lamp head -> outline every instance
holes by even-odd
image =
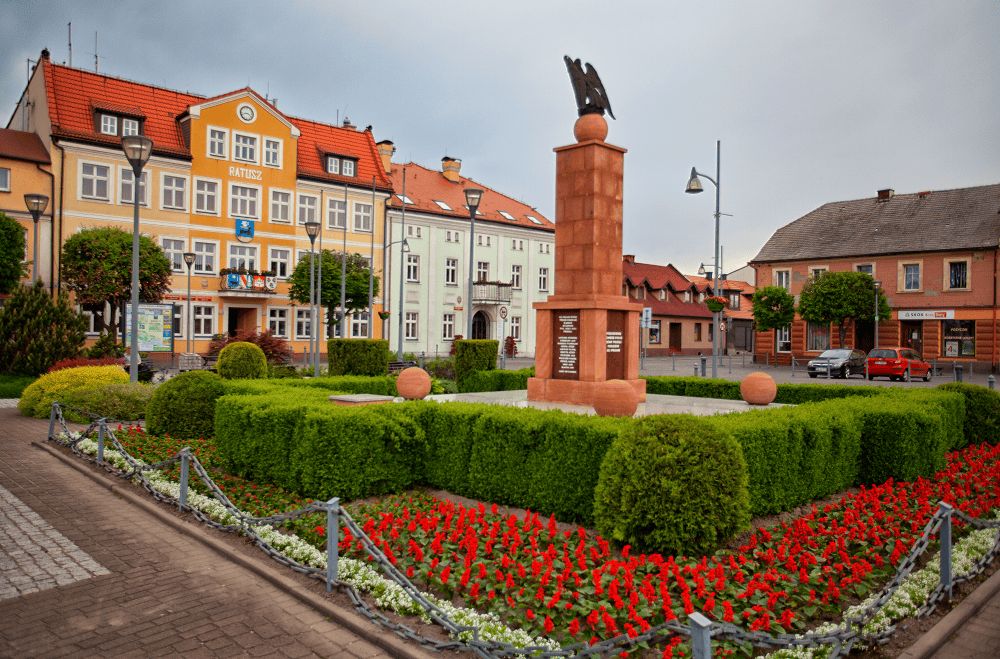
[[[142,170],[149,159],[154,142],[149,138],[142,135],[132,135],[121,138],[122,148],[128,161],[132,167],[134,173],[137,179],[141,174]]]
[[[483,193],[483,190],[471,188],[471,189],[464,189],[467,205],[470,210],[470,214],[474,215],[477,209],[480,204]]]
[[[305,227],[307,234],[312,244],[315,240],[319,233],[320,227],[320,223],[315,221],[305,222]]]
[[[705,263],[702,263],[697,271],[698,275],[703,276],[706,274],[706,270],[704,264]]]
[[[881,290],[880,289],[882,285],[882,282],[878,280],[873,281],[875,291]]]
[[[183,255],[184,262],[187,264],[189,270],[194,263],[196,259],[196,254],[192,252],[184,252]]]
[[[49,199],[47,196],[33,193],[29,193],[24,195],[25,204],[35,220],[37,221],[39,216],[44,212],[47,206]]]
[[[401,251],[402,253],[406,253],[410,252],[410,248],[408,242],[408,240],[404,238],[402,241],[401,247]]]
[[[690,178],[684,192],[694,194],[703,192],[703,189],[696,171],[696,168],[692,167]]]

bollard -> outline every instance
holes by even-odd
[[[106,424],[105,425],[106,418],[101,418],[98,422],[98,440],[97,459],[98,463],[102,463],[104,460],[103,453],[104,455],[105,434]]]
[[[995,389],[995,378],[992,374],[987,378],[988,382],[989,389]]]
[[[706,367],[707,359],[705,356],[701,356],[701,377],[705,377],[706,375]]]
[[[327,502],[327,578],[326,580],[327,592],[331,591],[333,586],[332,582],[338,580],[338,561],[339,539],[339,497],[335,497]]]
[[[711,655],[711,623],[705,616],[697,612],[693,612],[689,617],[692,655],[693,659],[709,659]]]
[[[422,370],[424,367],[424,363],[425,353],[426,352],[422,351],[419,358],[419,366]]]
[[[54,400],[50,409],[50,421],[48,435],[48,439],[52,439],[54,436],[54,429],[56,417],[56,411],[58,403]]]
[[[936,357],[933,361],[931,372],[932,376],[937,373],[937,368]]]
[[[676,371],[676,356],[673,354],[671,354],[672,362],[672,371]]]
[[[769,353],[765,353],[765,367],[769,366]]]
[[[696,363],[694,366],[694,377],[698,377],[698,367]]]
[[[869,378],[868,361],[869,360],[865,359],[865,371],[864,369],[865,379],[868,380]]]
[[[183,512],[184,507],[187,506],[187,497],[189,474],[190,449],[186,447],[181,450],[181,467],[180,484],[179,511]]]
[[[728,355],[728,371],[731,375],[732,371],[732,355]]]
[[[912,378],[911,363],[908,359],[907,363],[906,376],[906,382],[910,382]]]
[[[832,363],[830,359],[828,358],[826,363],[827,365],[827,378],[828,380],[832,379]]]
[[[963,366],[956,364],[955,367],[955,382],[959,382],[959,383],[963,382]]]
[[[795,359],[793,355],[791,358],[791,377],[795,378]]]
[[[950,601],[953,587],[952,576],[952,563],[951,559],[952,547],[951,543],[952,519],[953,507],[947,503],[939,502],[939,509],[943,512],[944,516],[939,533],[940,547],[940,583],[947,592]]]

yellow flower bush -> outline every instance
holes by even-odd
[[[18,404],[18,408],[23,415],[38,418],[48,418],[53,400],[64,401],[69,393],[84,387],[107,384],[124,384],[129,382],[129,375],[119,366],[109,365],[107,366],[89,366],[63,369],[42,376],[25,389]]]

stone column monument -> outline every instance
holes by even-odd
[[[588,62],[585,74],[579,62],[565,58],[575,90],[580,115],[573,130],[578,144],[556,148],[557,160],[555,254],[555,293],[544,302],[533,304],[536,311],[536,340],[535,361],[536,377],[528,379],[528,400],[593,405],[595,391],[607,380],[624,380],[635,389],[640,402],[645,400],[646,384],[638,375],[641,303],[631,301],[622,292],[623,161],[625,149],[605,143],[608,127],[603,115],[605,108],[614,118],[601,82]]]

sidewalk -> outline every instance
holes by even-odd
[[[392,656],[413,659],[431,657],[430,653],[377,627],[348,610],[339,611],[327,600],[307,590],[305,603],[293,594],[289,579],[275,563],[257,559],[248,551],[246,559],[206,527],[175,518],[149,501],[131,500],[132,492],[112,492],[108,486],[122,487],[100,474],[82,473],[49,450],[31,444],[44,444],[49,421],[22,417],[16,408],[2,407],[0,411],[0,657],[144,657],[181,656],[195,658],[251,656],[280,658],[325,657],[383,658]],[[361,628],[366,639],[330,618],[345,616]]]

